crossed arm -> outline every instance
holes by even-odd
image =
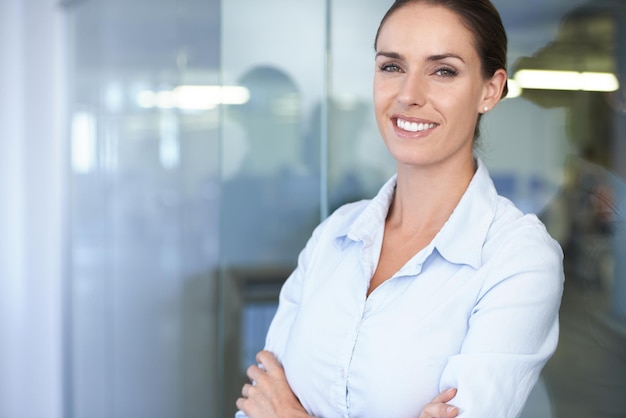
[[[306,418],[311,417],[302,406],[288,384],[283,368],[273,354],[268,351],[260,351],[256,357],[258,364],[250,366],[246,371],[251,383],[246,383],[242,389],[242,397],[236,400],[236,406],[250,418]],[[421,412],[418,418],[455,418],[458,414],[458,408],[448,404],[456,394],[456,389],[452,388],[438,394]]]
[[[481,282],[474,306],[467,320],[468,329],[459,352],[449,357],[439,380],[439,388],[453,388],[440,393],[419,412],[419,418],[480,417],[488,416],[511,417],[518,415],[543,366],[554,351],[558,338],[558,312],[563,283],[562,258],[559,247],[539,230],[538,225],[531,222],[519,226],[514,239],[508,239],[491,245],[485,280]],[[237,417],[259,418],[310,417],[288,384],[282,365],[271,352],[280,353],[280,348],[286,345],[286,328],[299,308],[305,271],[316,247],[314,241],[301,255],[296,272],[287,281],[281,292],[281,301],[274,322],[281,326],[270,327],[266,348],[272,351],[261,351],[257,357],[257,365],[251,366],[247,372],[251,382],[242,387],[242,396],[236,403],[241,412]],[[318,228],[312,237],[316,240],[321,232]]]

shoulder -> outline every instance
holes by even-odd
[[[328,235],[334,238],[340,237],[348,234],[349,230],[356,221],[364,212],[371,202],[371,198],[357,201],[344,204],[331,213],[326,219],[322,221],[316,230],[317,234],[323,234]]]
[[[551,237],[542,221],[535,214],[529,213],[526,214],[521,211],[508,199],[502,196],[498,196],[495,215],[487,237],[487,242],[494,241],[500,245],[511,246],[519,246],[524,247],[534,245],[539,245],[539,249],[544,250],[553,250],[560,254],[560,247],[556,241]]]
[[[384,224],[385,219],[394,194],[397,176],[395,174],[385,182],[374,197],[370,199],[366,199],[344,204],[334,211],[322,224],[323,229],[332,233],[336,237],[349,236],[355,240],[368,240],[371,236],[372,232]]]
[[[514,246],[519,245],[523,246],[539,242],[542,247],[547,247],[552,250],[560,249],[556,241],[552,239],[544,225],[535,214],[522,212],[511,200],[499,194],[486,166],[481,160],[477,159],[478,169],[472,182],[476,182],[473,204],[479,203],[479,210],[487,214],[485,218],[487,227],[485,239],[485,245],[497,245]]]
[[[483,249],[483,262],[488,264],[490,272],[499,272],[495,276],[503,278],[522,273],[530,273],[534,272],[541,275],[557,284],[562,281],[563,273],[562,269],[563,253],[561,248],[557,241],[551,237],[545,226],[535,214],[523,214],[511,201],[499,195],[493,222],[489,229]]]

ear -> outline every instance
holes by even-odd
[[[484,93],[478,109],[479,113],[485,113],[494,108],[501,99],[501,96],[508,77],[507,72],[503,69],[498,69],[489,80],[485,81]]]

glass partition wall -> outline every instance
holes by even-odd
[[[265,333],[275,310],[280,286],[294,267],[299,251],[320,219],[322,193],[321,184],[321,126],[323,122],[320,110],[325,107],[326,93],[326,6],[324,2],[310,0],[295,2],[252,2],[245,0],[230,0],[222,3],[222,81],[224,85],[243,87],[249,96],[244,103],[223,106],[221,130],[221,180],[220,256],[222,324],[222,395],[224,416],[235,416],[234,400],[239,396],[247,367],[255,361],[255,354],[263,348]]]
[[[189,0],[114,0],[110,1],[66,2],[69,15],[73,73],[69,78],[72,107],[71,128],[71,294],[70,337],[67,363],[70,381],[66,417],[197,417],[216,416],[219,390],[217,353],[218,349],[218,278],[220,183],[219,109],[213,95],[203,92],[220,84],[220,2]]]
[[[281,284],[295,266],[297,256],[316,224],[342,203],[372,196],[396,168],[379,137],[372,110],[373,42],[378,23],[391,1],[334,0],[330,1],[164,0],[63,1],[70,23],[71,77],[71,263],[66,417],[232,417],[247,366],[262,347]],[[563,0],[516,2],[496,1],[510,36],[510,96],[484,119],[479,154],[490,170],[499,191],[525,211],[537,213],[564,248],[567,272],[559,349],[546,368],[524,411],[525,418],[597,416],[616,417],[624,410],[626,343],[625,199],[626,157],[623,96],[619,87],[624,59],[625,16],[619,2]],[[535,84],[526,77],[540,70],[563,71],[558,78],[614,77],[617,86]]]

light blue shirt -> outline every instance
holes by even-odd
[[[458,394],[450,403],[459,407],[463,418],[506,418],[518,416],[545,363],[555,350],[558,338],[558,314],[563,284],[562,251],[535,215],[524,215],[508,200],[498,195],[483,163],[478,160],[478,168],[467,190],[449,219],[430,244],[418,253],[390,279],[384,282],[366,298],[366,292],[377,265],[382,243],[385,219],[394,194],[396,177],[390,178],[374,199],[344,205],[317,227],[299,258],[297,267],[282,288],[278,310],[267,335],[266,346],[284,365],[289,384],[308,412],[317,417],[405,418],[418,416],[424,405],[444,389],[458,387]]]

